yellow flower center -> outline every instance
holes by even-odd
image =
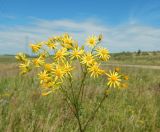
[[[60,52],[58,52],[56,55],[57,58],[60,58],[64,55]]]
[[[62,73],[60,69],[56,69],[55,71],[55,75],[60,78],[63,74]]]
[[[48,45],[48,46],[54,48],[55,46],[55,44],[51,43],[49,44]]]
[[[47,75],[43,74],[39,76],[41,77],[40,78],[41,80],[45,80],[47,77]]]
[[[73,56],[77,56],[76,57],[79,55],[78,51],[73,51]]]
[[[97,66],[94,66],[93,69],[94,72],[97,72],[99,70]]]
[[[95,40],[94,39],[90,39],[89,42],[91,44],[95,44]]]
[[[34,63],[35,65],[39,64],[39,62],[37,58],[35,61],[34,59]]]
[[[45,64],[45,69],[49,71],[52,69],[52,68],[51,64]]]
[[[86,60],[89,61],[93,60],[92,59],[92,56],[86,56]]]
[[[68,39],[67,38],[64,42],[68,44],[72,43],[70,42],[72,41]]]
[[[106,55],[108,53],[104,50],[102,50],[101,53],[102,55]]]
[[[111,75],[111,79],[114,83],[115,82],[119,79],[117,77],[113,75],[112,77]]]

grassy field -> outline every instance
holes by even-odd
[[[12,55],[0,55],[0,64],[9,64],[17,62],[16,61],[15,57]]]
[[[42,97],[40,94],[38,83],[36,79],[30,75],[20,76],[18,73],[18,69],[13,58],[7,57],[10,59],[1,59],[5,57],[1,57],[0,60],[0,126],[0,132],[68,132],[74,132],[78,131],[78,127],[76,121],[73,117],[72,113],[68,109],[67,105],[65,105],[64,100],[61,96],[61,93],[52,94],[46,97]],[[92,121],[87,130],[89,132],[160,132],[160,70],[156,70],[135,68],[127,68],[121,67],[122,72],[129,75],[129,86],[127,90],[115,90],[110,94],[105,102],[97,114],[95,119]],[[100,99],[100,95],[102,94],[104,87],[103,85],[106,77],[94,80],[88,78],[86,87],[84,105],[87,109],[82,109],[82,114],[86,114],[82,120],[82,121],[86,120],[90,113],[92,108],[95,107],[95,102]],[[141,64],[138,62],[145,62],[144,65],[152,65],[152,62],[148,61],[148,57],[144,57],[146,55],[143,55],[143,59],[141,60],[132,61],[127,55],[112,55],[114,56],[111,62],[123,63],[128,64]],[[159,65],[158,54],[156,57],[158,61],[155,61],[152,57],[153,65]]]
[[[143,52],[139,53],[135,52],[134,53],[128,52],[117,53],[111,54],[112,58],[111,56],[110,63],[126,64],[147,65],[151,65],[160,66],[160,52],[156,51],[158,52]]]

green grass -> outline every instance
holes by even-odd
[[[37,132],[41,131],[46,132],[50,131],[63,132],[78,131],[78,126],[76,121],[72,113],[66,105],[61,93],[52,94],[46,97],[42,97],[40,94],[40,91],[37,79],[29,75],[22,76],[18,75],[18,71],[15,64],[15,58],[12,56],[0,56],[0,62],[1,66],[0,73],[0,132],[16,131],[17,132]],[[114,90],[109,96],[97,114],[95,119],[91,123],[87,129],[88,132],[102,132],[106,131],[113,132],[111,131],[126,132],[156,132],[160,131],[160,74],[159,70],[155,70],[132,68],[122,68],[122,72],[123,72],[129,75],[129,88],[126,90]],[[104,87],[105,78],[103,77],[95,80],[88,78],[87,83],[85,94],[85,99],[83,105],[86,109],[82,109],[81,112],[83,115],[82,121],[85,121],[90,114],[93,107],[95,107],[96,102],[100,100]],[[112,54],[111,58],[110,63],[131,64],[154,65],[160,65],[159,52],[155,53],[157,54],[150,53],[138,55],[134,53],[126,53]]]
[[[52,94],[46,97],[41,97],[37,80],[31,76],[20,76],[16,74],[13,76],[8,75],[0,77],[0,92],[1,96],[0,103],[0,132],[12,131],[19,132],[37,132],[41,131],[46,132],[50,131],[63,132],[71,132],[78,131],[78,127],[76,121],[73,116],[66,104],[65,106],[64,100],[61,95],[61,93]],[[160,74],[159,70],[154,70],[131,68],[122,68],[123,72],[129,75],[129,88],[126,90],[114,90],[109,96],[97,114],[95,119],[92,121],[87,130],[89,132],[110,132],[114,131],[121,132],[156,132],[160,131]],[[105,79],[104,77],[101,79],[88,79],[85,94],[84,106],[86,106],[86,109],[82,109],[82,113],[85,117],[81,120],[86,120],[90,113],[92,108],[95,107],[95,102],[100,99],[104,86],[101,84],[104,84]]]
[[[9,64],[7,63],[12,63],[16,62],[16,60],[14,56],[12,55],[0,55],[0,64],[7,64],[5,63]]]
[[[140,54],[128,52],[123,52],[125,53],[117,53],[111,54],[111,58],[109,62],[112,63],[125,64],[129,64],[144,65],[153,65],[160,66],[160,52],[143,52]]]

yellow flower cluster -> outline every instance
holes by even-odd
[[[74,69],[76,73],[76,69],[73,64],[77,60],[79,61],[81,66],[85,68],[88,73],[91,77],[95,78],[103,75],[106,76],[107,85],[110,87],[116,87],[116,86],[120,87],[121,85],[122,80],[128,78],[126,77],[122,77],[116,70],[112,72],[106,72],[103,68],[102,70],[102,65],[109,60],[110,57],[108,49],[104,48],[100,45],[101,40],[102,42],[102,35],[97,36],[93,35],[88,37],[85,44],[80,46],[69,34],[65,34],[61,36],[57,36],[50,38],[46,41],[33,44],[30,45],[32,50],[35,55],[35,56],[29,59],[27,58],[25,54],[21,53],[17,54],[16,59],[20,61],[21,62],[20,67],[19,65],[22,74],[24,74],[28,72],[33,68],[39,68],[38,79],[39,77],[41,88],[42,86],[42,95],[47,95],[57,90],[63,83],[65,78],[72,77],[72,73]],[[85,47],[87,47],[88,45],[89,49]]]
[[[24,53],[18,53],[16,57],[17,60],[21,62],[21,65],[20,63],[19,67],[21,71],[21,74],[24,74],[30,71],[30,59],[29,61]]]

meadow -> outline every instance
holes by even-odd
[[[0,132],[60,132],[74,132],[78,131],[78,127],[72,113],[68,110],[68,106],[64,104],[64,100],[60,93],[52,94],[46,97],[41,96],[38,83],[35,77],[31,74],[23,76],[19,75],[18,70],[17,64],[13,56],[2,56],[0,59],[0,128]],[[116,90],[110,93],[103,105],[99,110],[99,111],[86,130],[88,132],[160,132],[160,70],[156,69],[149,69],[125,67],[121,67],[122,73],[128,74],[129,78],[129,84],[128,89],[120,90]],[[104,88],[103,83],[104,85],[105,78],[91,79],[88,77],[85,94],[85,100],[83,105],[87,108],[80,111],[85,115],[82,120],[82,121],[87,118],[91,112],[91,108],[95,107],[95,102],[101,98],[97,95],[101,94]],[[130,60],[127,54],[114,54],[113,57],[109,63],[135,64],[152,65],[160,65],[159,54],[153,55],[145,55],[137,56],[132,54]],[[107,71],[108,66],[104,66]],[[116,67],[110,66],[112,68]]]
[[[116,64],[114,63],[123,64],[128,64],[145,65],[160,66],[160,51],[156,51],[148,52],[136,51],[138,52],[125,52],[117,53],[113,53],[112,56],[110,60],[110,62]]]

